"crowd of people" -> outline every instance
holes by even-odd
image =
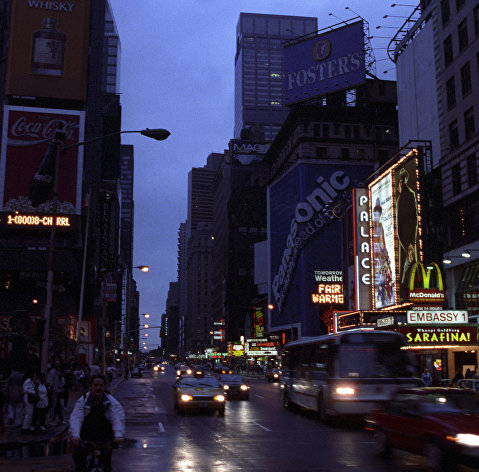
[[[64,415],[72,394],[78,396],[86,392],[88,388],[87,380],[91,375],[101,373],[98,365],[87,366],[76,363],[63,364],[56,360],[46,375],[31,369],[12,368],[6,379],[5,386],[1,396],[3,400],[0,405],[2,412],[3,426],[21,427],[21,432],[25,434],[46,431],[47,427],[66,424]]]

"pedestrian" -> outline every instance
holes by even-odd
[[[24,405],[23,396],[23,389],[24,375],[21,371],[14,368],[7,379],[6,390],[8,401],[8,425],[20,426],[22,422],[22,414]]]
[[[75,471],[84,471],[86,458],[88,451],[82,444],[82,441],[100,442],[101,443],[112,441],[119,445],[123,440],[125,425],[125,416],[123,408],[119,402],[110,394],[105,392],[106,384],[106,380],[103,375],[99,374],[90,377],[89,382],[89,391],[78,399],[70,416],[70,435],[72,444],[74,449],[72,455],[76,466]],[[106,472],[111,472],[111,448],[108,448],[108,452],[107,463],[103,470]]]
[[[36,386],[39,398],[39,399],[35,406],[34,412],[34,416],[33,425],[41,431],[46,431],[46,414],[48,407],[48,391],[46,381],[46,377],[44,373],[40,373],[38,382]]]
[[[430,387],[432,384],[432,380],[431,376],[428,371],[428,369],[424,369],[424,371],[422,375],[422,379],[427,387]]]
[[[76,364],[74,368],[73,373],[75,379],[75,383],[74,392],[78,394],[83,392],[83,384],[85,376],[84,371],[81,367],[80,364]]]
[[[464,378],[467,379],[468,379],[472,378],[472,374],[473,375],[470,368],[467,368]]]
[[[98,362],[94,362],[90,367],[89,372],[89,377],[93,377],[95,375],[99,375],[101,374],[101,370],[100,366]]]
[[[459,366],[456,370],[456,373],[452,381],[452,384],[455,385],[456,385],[459,380],[464,379],[464,375],[462,374],[462,370]]]
[[[48,374],[46,380],[48,385],[51,390],[51,404],[50,413],[51,411],[50,423],[55,424],[59,424],[63,423],[63,410],[62,406],[60,402],[61,398],[64,388],[64,380],[62,376],[61,369],[61,365],[59,361],[56,361],[53,367]]]
[[[35,429],[32,425],[33,414],[35,406],[39,398],[34,381],[35,379],[35,372],[31,370],[28,374],[23,384],[24,404],[24,417],[21,430],[22,434],[26,434],[31,433],[35,431]]]

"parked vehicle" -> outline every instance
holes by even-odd
[[[479,392],[479,379],[473,379],[475,378],[471,379],[463,379],[458,381],[457,383],[457,387],[462,388],[469,389],[474,391]]]

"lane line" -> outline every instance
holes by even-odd
[[[264,397],[256,394],[254,395],[259,398],[264,399]]]
[[[256,425],[262,429],[266,431],[267,431],[271,432],[272,430],[256,422],[252,422]]]
[[[158,425],[158,430],[160,433],[164,433],[165,431],[165,430],[161,422],[159,422]]]

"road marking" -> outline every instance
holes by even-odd
[[[256,394],[254,395],[259,398],[264,399],[264,397]]]
[[[158,425],[158,430],[160,433],[164,433],[165,431],[165,430],[161,422],[159,422]]]
[[[260,424],[256,422],[252,422],[256,425],[266,431],[272,432],[271,431],[273,430],[271,430],[266,427],[265,427]]]

